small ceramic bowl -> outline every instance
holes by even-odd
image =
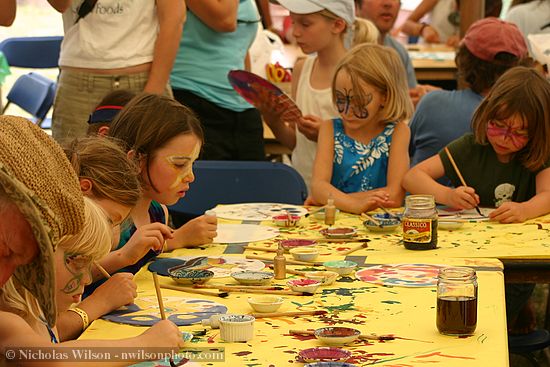
[[[325,286],[332,285],[338,277],[340,275],[336,272],[330,271],[313,271],[309,272],[306,272],[305,275],[306,278],[309,279],[317,280],[321,282],[321,286]]]
[[[253,271],[245,271],[241,272],[235,272],[230,275],[240,283],[244,285],[266,285],[270,283],[274,276],[274,274],[269,272]]]
[[[301,247],[314,246],[317,242],[313,240],[303,239],[285,239],[287,240],[283,240],[279,241],[279,243],[287,253],[290,249],[295,248]]]
[[[305,362],[314,362],[318,361],[323,362],[343,362],[347,360],[352,356],[351,352],[343,349],[332,347],[316,347],[302,350],[299,352],[298,357],[301,360]]]
[[[358,339],[361,333],[359,330],[353,328],[343,327],[324,327],[315,330],[315,337],[325,344],[332,345],[342,345],[350,343]]]
[[[332,261],[324,262],[323,265],[327,271],[332,271],[337,273],[340,275],[347,275],[352,274],[356,267],[357,267],[357,263],[350,261],[343,260],[339,260],[337,261]]]
[[[449,220],[443,220],[439,219],[438,222],[438,229],[447,230],[455,230],[461,228],[464,224],[464,222],[460,222]]]
[[[376,224],[371,220],[367,220],[363,223],[366,229],[372,232],[391,232],[395,230],[401,226],[401,222],[399,218],[389,216],[388,214],[376,214],[371,217],[377,220],[380,224],[380,226]]]
[[[171,278],[177,282],[184,285],[197,284],[203,284],[213,278],[214,272],[207,270],[180,269],[176,267],[168,269],[168,272]]]
[[[288,215],[282,214],[284,215],[279,215],[272,217],[272,219],[275,225],[282,227],[293,227],[297,225],[301,218],[300,216],[296,215]]]
[[[302,261],[312,261],[316,259],[319,255],[319,253],[320,253],[318,249],[313,247],[297,247],[299,248],[294,248],[289,250],[290,254],[294,257],[294,259]]]
[[[291,288],[292,291],[299,292],[314,293],[321,284],[321,282],[317,280],[309,279],[295,279],[287,281],[287,285]]]
[[[262,296],[252,297],[248,298],[248,302],[253,309],[258,312],[264,313],[275,312],[279,309],[284,301],[283,297],[267,295]]]
[[[252,315],[224,315],[219,317],[220,329],[220,338],[228,342],[244,342],[248,341],[252,339],[254,334],[254,326],[253,326],[255,319]]]
[[[312,363],[309,363],[303,366],[306,367],[358,367],[357,365],[344,362],[316,362]]]
[[[347,227],[330,227],[320,231],[321,234],[327,238],[336,239],[344,239],[353,237],[356,233],[357,232],[355,228]]]
[[[325,211],[326,210],[322,209],[319,211],[314,213],[313,216],[316,219],[320,220],[324,220],[325,218]],[[339,209],[336,209],[335,214],[335,219],[337,218],[339,211]]]

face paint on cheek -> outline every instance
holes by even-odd
[[[66,294],[70,294],[74,293],[79,290],[82,284],[83,277],[86,270],[90,271],[91,259],[84,256],[73,254],[64,254],[64,265],[66,269],[72,276],[69,280],[63,287],[61,291]]]
[[[76,292],[79,288],[82,283],[82,279],[83,275],[82,273],[70,279],[61,290],[63,293],[67,294],[71,294]]]
[[[186,178],[192,174],[192,164],[198,157],[200,150],[200,144],[197,143],[193,149],[190,156],[170,156],[166,157],[171,166],[178,174],[174,181],[170,186],[169,189],[177,188],[181,182],[184,182]],[[183,161],[187,165],[184,167],[179,167]]]

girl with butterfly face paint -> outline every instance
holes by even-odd
[[[354,48],[344,57],[337,67],[332,84],[333,102],[341,117],[323,123],[320,130],[317,153],[313,170],[312,191],[313,199],[319,204],[326,203],[329,196],[333,197],[337,207],[342,210],[354,213],[361,213],[381,206],[390,207],[401,206],[405,191],[401,187],[401,180],[409,165],[407,149],[410,136],[409,129],[402,121],[408,119],[412,112],[412,105],[409,98],[405,70],[396,52],[386,47],[377,45],[362,45]]]

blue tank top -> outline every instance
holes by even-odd
[[[134,264],[128,266],[118,270],[117,272],[123,272],[135,274],[147,263],[157,255],[156,251],[151,250]],[[155,201],[152,201],[148,211],[151,224],[152,223],[159,222],[164,224],[166,222],[166,218],[164,210],[161,204]],[[121,229],[119,244],[116,249],[120,249],[126,244],[137,229],[133,222],[126,222]],[[83,295],[83,299],[88,296],[98,287],[106,281],[106,279],[101,279],[92,283],[86,287]]]
[[[343,121],[338,118],[332,120],[334,129],[334,152],[333,169],[331,183],[335,187],[345,193],[361,192],[383,187],[387,185],[387,175],[389,152],[393,132],[396,123],[391,123],[387,124],[383,131],[375,137],[367,144],[357,141],[346,135],[344,131]]]

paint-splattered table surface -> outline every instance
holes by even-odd
[[[494,222],[485,221],[466,223],[457,230],[449,230],[439,229],[437,249],[426,251],[414,251],[405,249],[402,240],[402,232],[400,227],[390,233],[378,233],[367,230],[359,216],[345,213],[338,213],[334,227],[350,227],[358,229],[355,239],[368,239],[367,247],[354,252],[353,256],[368,256],[374,254],[381,254],[411,258],[440,258],[458,257],[463,258],[473,257],[507,259],[539,259],[550,260],[550,215],[538,218],[519,224],[501,224]],[[310,218],[302,218],[297,227],[279,229],[280,233],[278,237],[266,241],[254,242],[254,246],[277,248],[279,239],[296,238],[318,239],[323,237],[318,231],[328,227],[323,222],[310,216]],[[353,242],[345,243],[331,243],[321,242],[316,245],[321,249],[321,258],[342,258],[342,252],[358,244]],[[243,253],[243,246],[239,244],[233,244],[226,246],[215,245],[220,253]],[[246,250],[245,254],[265,254],[260,250]],[[269,220],[262,222],[246,222],[262,224],[266,226],[273,225]],[[221,218],[220,222],[227,222]]]
[[[508,360],[502,266],[498,260],[484,259],[426,259],[425,264],[467,265],[476,268],[479,282],[478,326],[474,336],[463,338],[444,336],[438,333],[435,323],[436,292],[433,286],[419,287],[383,286],[365,282],[353,277],[340,278],[333,286],[319,288],[314,296],[285,296],[285,301],[280,311],[313,310],[327,310],[329,314],[316,316],[257,319],[254,326],[254,338],[246,343],[227,343],[220,340],[219,330],[206,328],[198,324],[180,327],[184,331],[200,333],[206,329],[206,334],[196,337],[189,343],[189,347],[225,348],[225,362],[202,362],[201,366],[274,366],[303,366],[296,358],[300,350],[323,345],[312,336],[289,335],[289,329],[312,329],[332,325],[357,328],[364,334],[393,334],[398,338],[390,341],[362,341],[342,347],[352,353],[351,362],[359,366],[375,365],[400,367],[424,365],[448,367],[457,366],[508,366]],[[248,294],[232,293],[226,298],[188,294],[177,291],[163,289],[167,317],[180,312],[177,300],[181,297],[188,298],[200,298],[227,306],[229,313],[243,314],[253,312],[247,302]],[[87,329],[81,338],[108,339],[135,336],[144,331],[144,327],[124,325],[98,319]],[[155,296],[151,273],[144,267],[136,276],[139,292],[136,304],[142,304],[141,300],[152,300]],[[367,264],[403,263],[408,261],[406,257],[385,256],[381,254],[373,254],[368,257]],[[202,250],[177,250],[174,255],[206,255],[215,256],[219,251],[218,245]],[[152,306],[146,311],[150,318],[160,318],[158,307]],[[221,278],[214,281],[235,284],[231,278]],[[162,284],[176,284],[169,278],[161,277]],[[286,281],[273,281],[272,285],[284,285]],[[154,362],[143,366],[157,366]]]

